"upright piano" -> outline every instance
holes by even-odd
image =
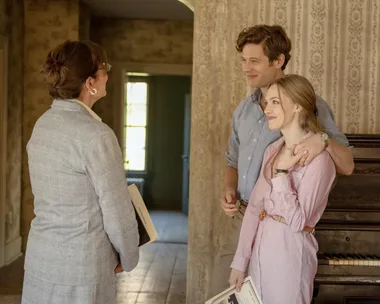
[[[318,269],[314,284],[314,293],[313,304],[380,304],[380,135],[347,135],[348,139],[353,147],[353,151],[355,163],[355,170],[351,176],[339,176],[331,191],[327,207],[324,213],[316,227],[315,234],[319,244],[318,259]]]

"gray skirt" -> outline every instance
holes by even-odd
[[[102,282],[100,284],[75,286],[54,284],[40,279],[26,272],[25,271],[22,296],[22,304],[112,304],[116,303],[116,276]]]

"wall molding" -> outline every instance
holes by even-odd
[[[113,62],[113,66],[116,66],[123,69],[127,72],[137,72],[160,75],[165,75],[186,76],[192,76],[192,64],[173,64],[151,63],[125,62]]]
[[[4,266],[5,262],[5,240],[6,218],[6,195],[7,191],[6,182],[6,168],[7,146],[7,81],[8,67],[7,63],[8,59],[8,42],[7,37],[0,35],[0,39],[1,43],[0,48],[0,139],[1,137],[0,144],[0,267]]]

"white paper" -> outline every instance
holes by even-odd
[[[225,290],[206,302],[205,304],[263,304],[259,297],[258,298],[258,293],[256,289],[250,276],[245,278],[240,292],[235,291],[235,285]]]

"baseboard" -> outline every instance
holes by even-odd
[[[11,263],[15,260],[22,255],[21,249],[22,241],[21,235],[14,240],[6,245],[5,248],[5,265],[7,265]]]
[[[148,209],[163,210],[170,210],[181,211],[181,208],[182,206],[180,201],[170,200],[153,200],[151,203],[149,207],[151,207]]]

